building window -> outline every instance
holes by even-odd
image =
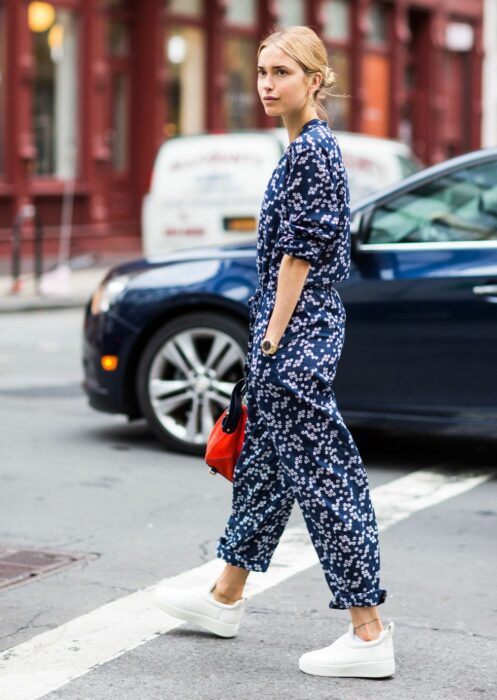
[[[205,43],[204,32],[197,27],[185,26],[170,26],[165,41],[165,57],[168,67],[168,87],[166,96],[167,104],[168,123],[165,129],[165,136],[169,137],[181,134],[187,135],[201,132],[204,128],[205,120]]]
[[[379,44],[384,45],[387,41],[387,8],[385,5],[378,3],[374,3],[368,7],[367,14],[367,25],[366,40],[371,44]]]
[[[226,22],[229,24],[252,28],[256,26],[256,4],[255,0],[228,0],[227,3]]]
[[[112,166],[115,171],[126,171],[128,164],[128,93],[128,82],[126,74],[117,72],[113,75],[112,86],[112,129],[111,152]]]
[[[350,4],[349,0],[326,0],[324,7],[324,25],[323,32],[326,38],[336,41],[348,41],[350,38]]]
[[[361,132],[380,137],[388,137],[390,133],[391,77],[391,69],[389,56],[386,50],[388,41],[389,25],[388,5],[377,2],[370,6],[367,12],[367,26],[366,39],[368,46],[368,51],[363,54],[362,65],[364,85],[364,106],[362,115]]]
[[[351,88],[351,67],[350,50],[351,28],[351,0],[325,0],[323,7],[324,19],[323,34],[328,47],[329,63],[336,74],[336,81],[332,91],[338,95],[344,95],[344,97],[331,97],[326,100],[325,106],[332,127],[338,130],[347,130],[351,128],[351,106],[350,102]]]
[[[202,0],[165,0],[165,9],[171,13],[193,17],[202,17]]]
[[[5,143],[4,139],[5,135],[5,83],[6,77],[5,73],[6,63],[5,52],[6,48],[5,43],[5,9],[2,2],[0,2],[0,175],[5,174]]]
[[[238,129],[255,127],[256,71],[256,42],[249,38],[232,36],[225,39],[225,62],[227,77],[227,87],[224,97],[224,104],[225,124],[227,129],[232,131]]]
[[[115,57],[126,56],[129,51],[129,39],[128,24],[126,21],[117,19],[111,19],[108,24],[108,51],[110,55]]]
[[[124,2],[117,5],[117,0],[108,16],[107,25],[107,50],[110,72],[110,82],[111,86],[110,95],[111,104],[110,113],[111,124],[110,135],[111,162],[114,172],[122,173],[128,169],[128,158],[129,138],[128,127],[129,105],[129,75],[131,67],[130,62],[130,40],[129,21],[126,17]]]
[[[302,25],[305,23],[305,8],[303,0],[279,0],[277,13],[278,19],[278,24],[283,27],[287,26]]]
[[[336,75],[336,81],[332,91],[338,95],[345,95],[345,97],[333,97],[328,98],[325,103],[326,110],[329,116],[332,127],[338,130],[349,130],[351,117],[350,110],[350,97],[346,97],[351,94],[350,63],[350,57],[347,50],[341,49],[335,49],[330,52],[329,63]]]
[[[37,152],[34,168],[34,173],[38,175],[51,175],[61,179],[75,178],[77,166],[77,108],[78,84],[77,57],[78,53],[77,24],[74,12],[64,9],[53,10],[53,16],[46,15],[41,22],[39,16],[27,14],[32,34],[35,71],[33,94],[33,127]]]

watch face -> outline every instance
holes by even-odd
[[[271,342],[268,340],[264,340],[262,344],[262,348],[264,351],[268,351],[271,347]]]

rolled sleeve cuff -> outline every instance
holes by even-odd
[[[370,590],[370,591],[358,593],[338,593],[334,599],[329,604],[329,608],[334,609],[347,609],[351,607],[368,607],[377,606],[385,602],[387,595],[387,590],[380,588]]]
[[[319,260],[324,247],[324,242],[311,234],[310,232],[295,232],[286,230],[280,237],[275,244],[275,249],[280,251],[290,256],[304,259],[312,264]]]

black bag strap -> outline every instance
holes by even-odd
[[[228,411],[222,421],[222,430],[227,433],[232,433],[236,430],[241,417],[242,407],[242,397],[246,390],[245,381],[245,377],[242,377],[235,385],[232,392],[230,403],[228,407]]]

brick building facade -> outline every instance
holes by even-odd
[[[72,236],[71,253],[114,250],[140,252],[140,210],[156,150],[163,140],[180,133],[219,132],[279,125],[266,116],[257,96],[255,51],[259,40],[277,26],[305,24],[314,28],[326,42],[332,65],[339,76],[335,92],[350,94],[350,99],[333,99],[327,107],[334,128],[403,139],[427,165],[481,146],[482,0],[53,0],[48,4],[19,0],[0,0],[0,258],[9,255],[11,224],[21,205],[35,204],[44,225],[47,251],[57,250],[63,199],[71,202]]]

